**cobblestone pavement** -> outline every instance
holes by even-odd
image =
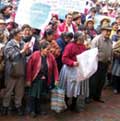
[[[0,116],[0,121],[120,121],[120,95],[114,95],[111,90],[112,89],[108,88],[103,90],[103,100],[105,101],[104,105],[103,103],[92,102],[92,103],[87,105],[85,111],[79,113],[75,113],[68,111],[65,112],[60,114],[56,114],[50,111],[49,115],[45,116],[39,116],[35,118],[31,118],[28,116],[21,117],[13,116],[8,116],[4,117]]]

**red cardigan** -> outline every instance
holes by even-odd
[[[68,44],[65,48],[62,58],[62,62],[67,65],[69,66],[73,66],[73,64],[77,59],[76,60],[76,55],[78,55],[86,50],[86,48],[84,44],[77,44],[73,42],[72,42]]]
[[[26,81],[28,81],[32,83],[33,80],[34,82],[34,80],[37,76],[40,70],[41,66],[41,55],[40,51],[35,51],[31,56],[29,60],[28,59],[27,67],[26,72],[27,70],[26,75]],[[52,54],[48,54],[47,58],[48,72],[48,86],[50,84],[51,80],[52,72],[54,76],[54,78],[57,82],[58,80],[58,70],[56,62],[54,56]]]

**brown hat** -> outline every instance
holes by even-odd
[[[113,27],[108,26],[105,26],[105,25],[101,27],[101,30],[110,30],[111,32],[112,28]]]
[[[74,21],[81,17],[81,14],[79,13],[75,13],[77,14],[73,14],[73,21]]]

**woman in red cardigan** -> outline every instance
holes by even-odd
[[[58,70],[56,62],[54,56],[50,53],[49,52],[49,43],[45,41],[46,42],[41,43],[40,47],[40,51],[37,51],[32,54],[28,62],[27,67],[27,76],[26,74],[27,80],[27,84],[29,87],[29,97],[30,95],[28,107],[30,109],[29,111],[32,116],[36,116],[37,113],[41,113],[45,110],[44,105],[45,107],[45,98],[48,93],[49,87],[52,79],[54,78],[56,85],[58,82]],[[43,109],[41,109],[41,103],[43,103],[42,105]],[[38,103],[35,102],[38,101]]]
[[[80,32],[76,32],[74,35],[74,39],[73,42],[70,43],[66,46],[62,57],[62,61],[64,65],[61,70],[60,75],[60,87],[64,89],[65,89],[66,95],[66,96],[65,100],[68,107],[69,107],[68,100],[70,98],[72,98],[72,103],[70,107],[71,110],[73,111],[77,111],[76,104],[77,98],[80,94],[80,88],[81,90],[80,83],[81,82],[77,82],[77,69],[76,67],[80,64],[77,61],[76,56],[80,54],[86,50],[84,43],[84,37],[85,37],[84,33]]]

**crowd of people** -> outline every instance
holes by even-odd
[[[44,30],[33,28],[29,25],[27,23],[21,26],[17,23],[15,23],[15,16],[16,12],[15,8],[11,5],[7,5],[0,9],[0,15],[0,115],[7,115],[11,112],[16,112],[19,116],[28,114],[34,117],[37,115],[46,114],[48,110],[46,105],[50,105],[50,94],[51,90],[58,86],[65,90],[65,100],[67,107],[67,109],[75,112],[79,112],[85,108],[85,104],[94,101],[104,103],[104,99],[102,99],[102,90],[106,83],[106,80],[110,80],[107,82],[112,88],[114,94],[120,94],[120,28],[120,4],[113,4],[102,2],[96,2],[94,7],[88,9],[86,8],[84,13],[82,13],[75,11],[70,12],[65,15],[65,20],[61,20],[58,15],[54,13],[51,15],[51,19],[44,29]],[[76,80],[77,71],[76,69],[79,65],[76,56],[92,48],[98,47],[98,66],[97,70],[89,79],[78,82]],[[98,25],[96,25],[97,22],[96,17],[100,15],[103,16]],[[81,103],[79,102],[84,102],[82,107],[78,107],[77,103]]]

